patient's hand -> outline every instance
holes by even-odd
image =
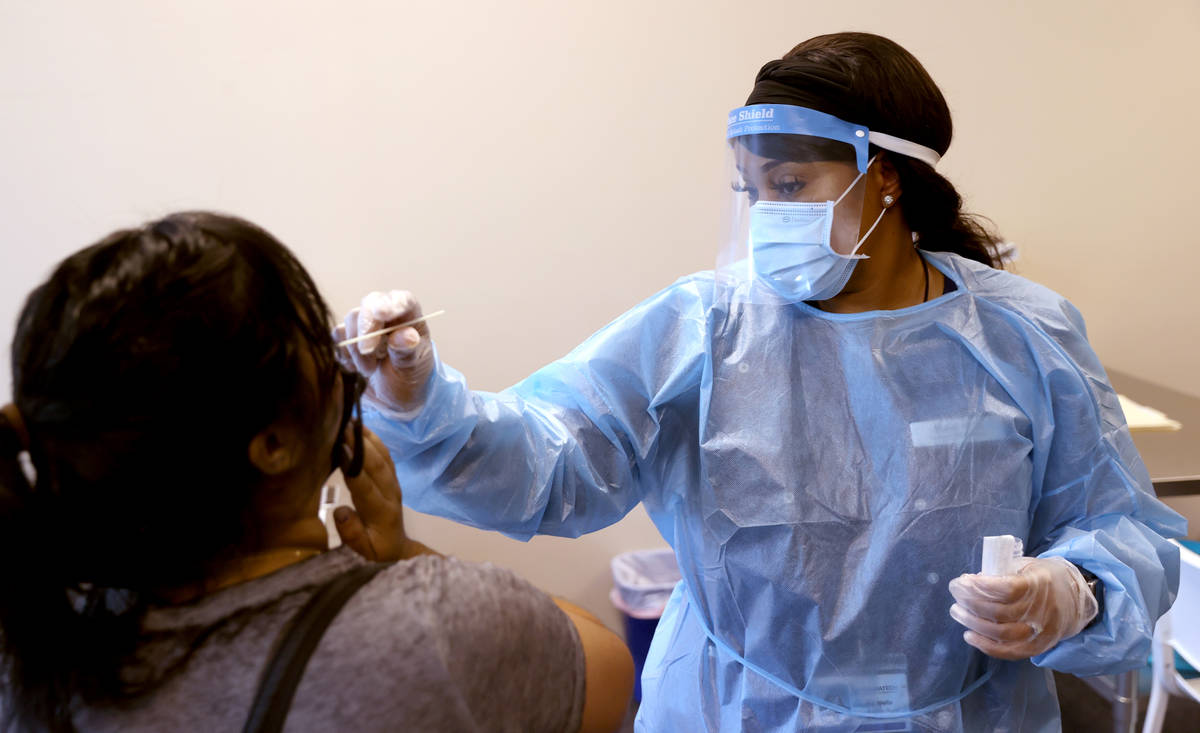
[[[372,432],[364,428],[364,468],[356,478],[346,478],[354,508],[343,506],[334,511],[335,525],[342,542],[370,561],[390,562],[432,552],[421,544],[408,538],[403,527],[402,497],[392,460],[381,440]]]

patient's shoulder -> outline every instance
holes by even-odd
[[[572,730],[577,727],[583,704],[584,659],[574,627],[548,596],[506,569],[435,556],[421,556],[386,568],[355,594],[330,627],[317,650],[296,697],[327,708],[309,713],[331,724],[353,720],[352,708],[369,709],[374,716],[393,714],[418,730]]]

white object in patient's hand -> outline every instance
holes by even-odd
[[[1023,556],[1023,545],[1021,540],[1011,535],[1001,535],[983,537],[983,546],[981,574],[993,576],[1013,574],[1014,570],[1015,560]]]

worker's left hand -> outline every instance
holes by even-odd
[[[1014,574],[995,576],[972,574],[961,575],[950,582],[949,589],[956,602],[950,609],[951,618],[969,629],[964,633],[964,641],[991,656],[1007,660],[1019,660],[1039,655],[1082,630],[1098,612],[1098,604],[1081,573],[1072,563],[1060,557],[1036,558],[1026,557],[1018,560],[1019,568]]]

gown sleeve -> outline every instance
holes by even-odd
[[[1149,656],[1154,623],[1172,605],[1178,585],[1179,563],[1177,548],[1166,540],[1186,533],[1186,520],[1156,499],[1147,469],[1134,446],[1116,395],[1087,339],[1081,314],[1063,299],[1060,317],[1041,324],[1048,341],[1039,365],[1045,413],[1035,420],[1035,506],[1028,553],[1042,557],[1060,556],[1095,574],[1103,584],[1103,607],[1098,618],[1078,634],[1033,659],[1034,664],[1081,676],[1115,673],[1144,665]]]
[[[706,305],[711,289],[700,275],[683,279],[624,314],[567,355],[501,393],[471,391],[462,375],[439,361],[427,385],[424,405],[408,414],[396,412],[374,403],[364,403],[364,421],[385,443],[394,459],[406,506],[523,540],[537,533],[573,537],[614,524],[661,484],[663,465],[674,454],[695,449],[697,402],[703,366]]]

